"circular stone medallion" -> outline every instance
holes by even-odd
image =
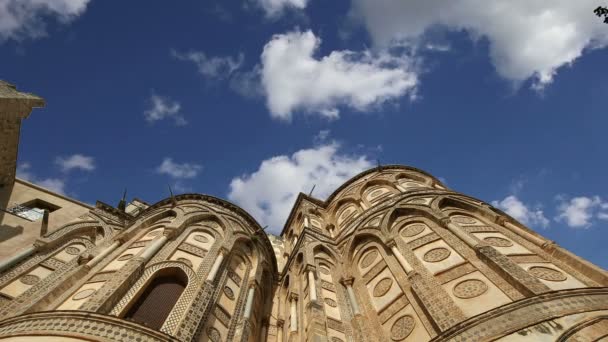
[[[490,236],[492,237],[487,237],[482,240],[484,241],[490,245],[496,247],[509,247],[514,245],[511,241],[504,238]]]
[[[320,268],[319,266],[319,272],[326,275],[330,275],[331,273],[329,269],[325,267],[321,266]]]
[[[393,341],[399,341],[403,340],[409,336],[413,330],[415,325],[415,321],[412,316],[407,315],[397,319],[393,324],[390,331],[390,336]]]
[[[72,298],[74,300],[81,300],[89,297],[95,293],[97,291],[94,289],[85,289],[75,294]]]
[[[533,266],[527,271],[532,275],[540,279],[556,282],[563,281],[567,280],[567,276],[561,272],[552,268],[540,266]]]
[[[194,240],[202,243],[206,243],[209,242],[209,238],[203,235],[195,235],[194,238]]]
[[[380,189],[378,189],[373,191],[369,194],[370,199],[371,198],[373,198],[378,196],[382,194],[382,190]]]
[[[40,281],[40,279],[38,276],[31,274],[27,274],[29,275],[24,275],[24,276],[20,278],[20,282],[26,285],[33,285]]]
[[[70,254],[71,255],[78,255],[80,253],[80,249],[79,249],[75,247],[71,246],[72,247],[68,247],[65,249],[66,253]]]
[[[328,306],[333,307],[337,307],[337,302],[330,298],[325,298],[324,301]]]
[[[423,259],[424,261],[432,263],[439,262],[448,258],[451,253],[448,249],[441,247],[437,248],[435,248],[430,250],[424,254]]]
[[[360,264],[362,268],[366,268],[372,265],[372,264],[376,259],[378,256],[378,252],[375,250],[368,252],[363,258],[361,261],[361,264]]]
[[[415,236],[419,234],[424,230],[426,226],[422,224],[414,224],[406,227],[401,231],[401,235],[405,237],[411,237]]]
[[[385,295],[390,289],[393,283],[393,280],[389,278],[385,278],[381,280],[374,286],[373,293],[374,297],[381,297]]]
[[[206,333],[207,331],[207,335],[210,341],[215,342],[220,342],[221,340],[221,335],[218,329],[217,329],[213,327],[208,327]]]
[[[224,293],[228,299],[233,300],[234,300],[234,293],[232,289],[228,286],[224,286],[224,290],[223,288]]]
[[[455,222],[461,224],[473,224],[477,222],[475,219],[469,217],[463,216],[457,216],[451,218],[453,222]]]
[[[129,260],[135,255],[131,254],[125,254],[121,256],[116,260],[120,261],[124,261]]]
[[[476,297],[481,295],[487,291],[488,287],[483,281],[476,279],[469,279],[460,282],[454,286],[453,290],[453,294],[458,298],[467,299]]]

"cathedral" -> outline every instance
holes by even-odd
[[[340,186],[325,201],[300,193],[279,236],[267,234],[251,215],[230,201],[203,194],[180,194],[151,204],[141,199],[119,202],[116,207],[99,201],[92,206],[15,177],[20,126],[35,107],[44,107],[44,100],[0,80],[0,313],[0,342],[109,341],[262,341],[266,342],[305,341],[608,341],[608,272],[551,242],[492,205],[450,189],[424,170],[402,165],[381,166],[362,172]]]

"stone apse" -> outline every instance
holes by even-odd
[[[34,244],[0,265],[0,341],[330,341],[594,341],[608,338],[608,273],[553,243],[487,203],[451,190],[430,174],[411,167],[390,164],[365,171],[345,183],[324,201],[300,193],[280,236],[268,235],[246,211],[222,199],[198,194],[186,194],[168,198],[134,213],[98,202],[94,209],[37,239]]]

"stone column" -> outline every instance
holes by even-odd
[[[290,293],[290,324],[290,333],[294,333],[298,331],[298,326],[297,307],[298,295],[292,292],[293,293]]]
[[[413,267],[410,265],[399,250],[395,240],[394,239],[390,241],[389,240],[388,246],[390,247],[393,254],[398,261],[401,266],[404,270],[406,274],[409,274],[414,271]]]
[[[100,262],[102,260],[108,255],[123,243],[119,240],[115,240],[111,245],[107,247],[103,250],[96,256],[88,262],[85,266],[86,268],[90,269]]]
[[[278,319],[277,322],[277,342],[283,342],[283,336],[284,320],[282,319]]]
[[[460,227],[453,223],[449,217],[445,217],[440,220],[448,230],[459,238],[469,246],[469,247],[474,248],[479,244],[479,240],[471,236]]]
[[[349,301],[354,315],[359,315],[361,314],[359,306],[357,302],[355,294],[352,286],[354,281],[354,278],[350,277],[348,278],[342,279],[342,283],[346,288],[348,296]]]
[[[33,254],[34,253],[36,249],[33,245],[21,251],[17,254],[7,259],[0,262],[0,272],[2,272],[11,267],[22,261]]]
[[[261,323],[261,331],[259,337],[261,342],[262,341],[268,341],[267,334],[269,323],[268,319],[263,319]]]
[[[207,276],[206,281],[209,282],[213,282],[217,274],[225,255],[226,253],[227,255],[227,250],[223,248],[222,247],[219,251],[218,255],[213,264]]]
[[[256,285],[252,284],[249,287],[247,295],[245,307],[243,317],[247,321],[251,316],[253,301],[254,300],[255,286]]]
[[[309,290],[310,300],[314,302],[318,301],[317,295],[316,284],[314,270],[315,272],[315,267],[311,265],[307,265],[306,269],[308,277]]]

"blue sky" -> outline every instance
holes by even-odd
[[[608,56],[608,26],[592,13],[597,4],[590,1],[496,1],[474,6],[467,0],[440,2],[381,0],[324,1],[312,0],[280,0],[180,1],[176,2],[68,0],[10,0],[0,3],[0,77],[46,99],[47,107],[35,110],[22,126],[19,175],[89,203],[99,200],[115,205],[126,186],[129,194],[153,203],[168,195],[168,184],[177,192],[201,192],[229,199],[244,207],[272,231],[278,231],[296,195],[317,185],[314,195],[323,198],[350,176],[379,162],[413,165],[442,178],[455,190],[492,202],[557,243],[604,267],[608,267],[608,249],[601,247],[607,238],[608,206],[606,145],[608,77],[604,67]]]

